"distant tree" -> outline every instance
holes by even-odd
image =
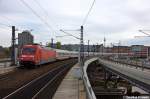
[[[61,42],[56,42],[56,47],[57,49],[61,49]]]
[[[47,47],[51,47],[51,43],[47,43],[46,47],[47,45]]]
[[[10,55],[10,49],[8,48],[4,48],[4,52],[6,57],[9,57]]]

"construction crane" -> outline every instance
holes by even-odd
[[[150,34],[144,31],[150,31],[150,30],[137,30],[140,32],[146,35],[147,36],[135,36],[135,38],[148,37],[150,37]]]

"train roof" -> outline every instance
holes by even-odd
[[[75,51],[62,50],[60,49],[55,49],[56,52],[60,52],[64,53],[62,52],[67,53],[79,53]]]
[[[71,51],[67,50],[57,49],[49,47],[47,47],[37,44],[28,44],[23,46],[40,46],[42,48],[49,50],[55,50],[56,52],[69,53],[79,53],[76,51]]]

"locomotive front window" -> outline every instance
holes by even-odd
[[[22,54],[34,54],[36,50],[35,48],[24,48],[23,47]]]

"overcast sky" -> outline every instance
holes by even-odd
[[[16,31],[17,33],[22,31],[23,30],[28,30],[33,29],[32,34],[34,35],[36,43],[42,42],[44,45],[46,42],[50,42],[51,38],[54,38],[55,42],[58,41],[62,42],[64,44],[72,44],[79,43],[79,41],[72,37],[55,38],[57,36],[66,35],[58,30],[60,29],[69,30],[74,30],[79,29],[89,8],[93,1],[94,0],[24,0],[38,15],[50,25],[50,28],[41,21],[37,16],[33,14],[31,10],[24,5],[20,0],[0,0],[0,45],[6,46],[10,46],[11,38],[11,28],[4,25],[15,25],[20,31]],[[95,4],[92,10],[84,27],[84,35],[85,43],[87,43],[87,40],[90,40],[90,44],[102,43],[105,35],[107,44],[111,43],[116,43],[120,40],[122,45],[141,44],[150,45],[150,37],[138,38],[134,38],[134,36],[145,35],[137,31],[140,29],[150,29],[150,0],[96,0]],[[67,31],[74,35],[79,36],[80,31]],[[41,7],[37,4],[40,3]]]

